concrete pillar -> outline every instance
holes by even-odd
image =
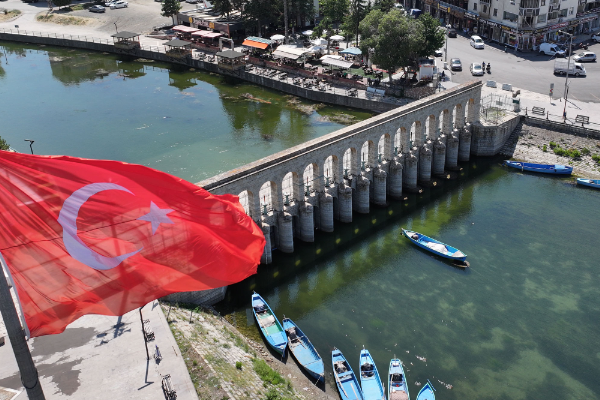
[[[263,254],[261,257],[261,264],[265,265],[268,264],[272,263],[272,248],[270,230],[270,225],[266,224],[267,223],[262,223],[262,231],[264,235],[266,241]]]
[[[380,206],[386,206],[387,184],[387,175],[386,171],[380,168],[375,168],[373,175],[373,203]]]
[[[402,197],[403,167],[404,157],[396,157],[390,162],[389,171],[389,178],[388,193],[391,198],[398,199]]]
[[[415,139],[413,143],[413,146],[418,148],[419,147],[423,144],[425,143],[424,134],[424,130],[422,125],[418,120],[417,122],[419,123],[415,123]]]
[[[467,123],[464,128],[461,129],[459,136],[459,148],[458,161],[469,161],[470,157],[471,139],[472,136],[471,131],[471,124]]]
[[[446,159],[445,166],[450,169],[456,168],[457,166],[459,143],[458,129],[455,129],[453,133],[449,134],[447,141],[446,150]]]
[[[285,211],[280,213],[278,220],[279,230],[279,250],[285,253],[291,253],[294,251],[293,232],[293,219],[292,215]]]
[[[448,110],[444,110],[442,120],[442,133],[447,135],[450,133],[451,129],[452,117],[452,113]]]
[[[352,196],[353,192],[352,188],[343,183],[338,186],[338,198],[339,214],[339,218],[340,222],[347,223],[352,222],[352,213],[353,207]]]
[[[363,176],[359,176],[357,179],[355,193],[354,191],[353,207],[356,212],[365,214],[369,213],[370,209],[370,198],[369,200],[370,183],[369,179],[368,179]]]
[[[403,187],[409,190],[416,190],[417,186],[418,160],[414,153],[410,152],[405,160],[404,168],[403,173]]]
[[[418,177],[419,180],[425,182],[429,182],[431,179],[432,155],[432,151],[430,147],[430,143],[427,143],[421,146],[419,150]]]
[[[446,147],[442,141],[438,140],[433,143],[433,169],[432,174],[438,176],[444,174],[444,170],[446,157]]]
[[[320,227],[321,231],[326,232],[334,232],[334,219],[333,200],[333,196],[326,192],[321,194],[320,199]]]
[[[308,202],[305,202],[299,206],[299,212],[300,234],[300,239],[305,242],[314,242],[314,226],[313,205]]]

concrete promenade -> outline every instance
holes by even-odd
[[[94,400],[118,399],[165,400],[161,385],[161,375],[170,374],[179,400],[198,400],[196,392],[183,359],[163,313],[157,301],[153,301],[142,308],[143,319],[148,319],[155,334],[155,340],[148,342],[151,360],[147,361],[139,311],[134,310],[121,317],[93,315],[84,316],[70,325],[62,334],[39,337],[28,341],[40,377],[46,399],[77,399]],[[11,345],[8,341],[0,349],[0,399],[5,399],[9,392],[1,388],[7,388],[20,393],[13,399],[23,400],[28,398],[21,383]],[[156,344],[164,358],[158,364],[153,357]],[[5,330],[0,318],[0,332]]]

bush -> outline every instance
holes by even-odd
[[[550,148],[553,149],[558,146],[558,144],[554,142],[551,141],[549,144]]]
[[[582,154],[584,155],[588,155],[590,154],[590,150],[588,148],[584,147],[581,151]]]
[[[237,363],[236,361],[235,367],[236,365],[236,369],[241,370],[242,370],[242,362],[238,361]]]
[[[600,155],[596,154],[595,153],[592,157],[592,159],[596,162],[600,164]]]
[[[547,152],[547,145],[544,144],[542,150],[544,151],[542,152]]]
[[[565,149],[563,149],[559,147],[555,147],[554,146],[553,151],[556,155],[563,156],[565,156],[566,152]],[[552,149],[552,144],[551,147]]]
[[[1,136],[0,138],[0,150],[8,150],[10,146],[9,145]]]
[[[573,158],[579,158],[581,157],[581,153],[576,149],[570,149],[566,151],[568,157]]]

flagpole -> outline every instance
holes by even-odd
[[[4,268],[6,268],[7,273],[10,277],[10,273],[3,257],[0,254],[0,312],[4,321],[8,336],[11,343],[21,376],[21,381],[27,392],[29,400],[46,400],[39,380],[38,373],[33,361],[30,351],[25,339],[25,333],[22,327],[11,295],[9,286],[4,274]]]

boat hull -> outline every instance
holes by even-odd
[[[360,354],[360,381],[363,394],[364,400],[384,400],[386,399],[382,382],[376,366],[368,350],[363,349]]]
[[[391,359],[388,372],[388,396],[389,400],[409,400],[409,392],[405,374],[404,371],[401,360],[399,359]]]
[[[444,243],[438,241],[417,232],[402,229],[403,234],[416,245],[421,248],[439,256],[447,259],[464,262],[468,256],[461,252],[457,249]],[[447,252],[445,253],[428,246],[428,244],[434,244],[438,246],[444,246]],[[417,235],[417,239],[413,238],[414,235]]]
[[[287,346],[287,338],[281,324],[265,300],[258,294],[254,293],[252,296],[252,307],[255,319],[264,338],[269,346],[276,352],[284,356]]]
[[[332,358],[333,372],[337,387],[342,400],[364,400],[363,394],[356,377],[350,365],[339,349],[334,349],[332,352]]]
[[[506,161],[503,163],[507,166],[523,171],[549,174],[558,175],[571,175],[573,169],[572,167],[558,164],[537,164],[512,161]]]
[[[585,179],[581,178],[577,178],[577,184],[580,185],[597,189],[600,189],[600,180]]]
[[[416,400],[435,400],[435,390],[429,381],[421,388],[421,389],[418,394]]]
[[[292,320],[288,318],[284,318],[282,321],[284,330],[286,331],[288,343],[288,348],[300,365],[315,379],[319,382],[324,382],[324,364],[322,359],[308,338]]]

